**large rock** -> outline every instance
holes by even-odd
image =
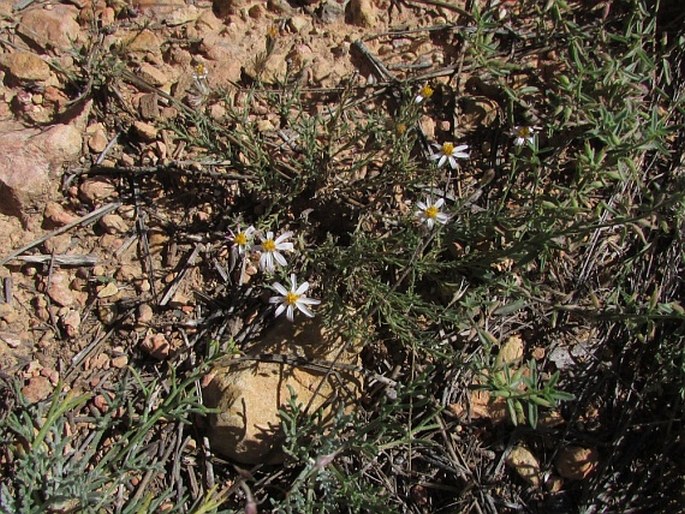
[[[42,8],[29,8],[22,16],[17,29],[18,33],[42,49],[69,50],[79,37],[81,29],[77,21],[78,9],[72,6],[57,4],[48,9]]]
[[[1,56],[0,61],[8,70],[13,77],[21,81],[45,81],[49,79],[51,74],[49,65],[39,56],[31,52],[18,51]]]
[[[22,217],[27,210],[42,207],[44,196],[49,188],[51,179],[64,162],[75,160],[80,155],[82,142],[81,132],[75,125],[57,124],[42,132],[36,129],[19,129],[14,125],[0,127],[0,147],[3,153],[3,159],[0,159],[0,213]]]
[[[350,409],[359,395],[361,387],[360,377],[354,372],[334,369],[315,397],[314,393],[325,374],[325,370],[299,365],[259,360],[258,355],[271,354],[281,355],[285,354],[302,356],[302,361],[313,362],[330,361],[343,343],[338,332],[324,329],[319,322],[307,320],[299,324],[291,324],[283,320],[267,333],[259,343],[249,349],[250,354],[257,356],[254,360],[244,360],[228,357],[219,361],[212,371],[212,380],[204,390],[206,406],[218,409],[218,413],[209,416],[209,438],[213,449],[231,459],[248,464],[264,463],[273,464],[283,460],[278,409],[287,405],[292,389],[299,403],[305,406],[313,399],[309,412],[314,412],[330,400],[322,414],[324,423],[330,420],[332,414],[340,406]],[[356,362],[356,354],[352,351],[339,361],[344,364]]]

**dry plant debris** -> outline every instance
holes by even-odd
[[[0,0],[0,401],[0,511],[13,512],[560,512],[593,511],[675,512],[682,502],[684,365],[683,250],[684,40],[682,7],[675,1],[400,0],[136,0]],[[269,399],[262,421],[241,420],[230,430],[253,434],[260,451],[248,458],[210,430],[217,419],[240,411],[239,397],[252,406]],[[260,346],[281,323],[291,328],[310,322],[333,336],[312,338],[318,352],[302,351],[287,342],[266,350]],[[229,402],[206,393],[216,374],[249,387]],[[305,377],[306,386],[292,395],[288,386]]]

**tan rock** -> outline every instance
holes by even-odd
[[[77,216],[67,211],[59,204],[53,201],[49,201],[45,206],[44,215],[44,219],[47,225],[59,227],[66,225],[77,219]]]
[[[108,180],[104,178],[96,177],[94,178],[89,178],[83,181],[79,188],[79,196],[84,200],[94,204],[101,202],[115,196],[116,192],[115,186]]]
[[[524,348],[523,341],[519,335],[513,335],[507,339],[501,347],[496,358],[496,367],[503,367],[504,365],[511,366],[520,362],[523,356]]]
[[[43,247],[47,253],[64,254],[68,252],[73,246],[72,237],[70,233],[65,233],[53,236],[43,243]]]
[[[188,5],[175,10],[168,15],[164,17],[164,22],[170,26],[178,26],[196,21],[203,12],[193,5]]]
[[[161,54],[161,47],[162,41],[156,33],[150,30],[145,30],[134,33],[124,40],[128,51],[135,53],[142,53]]]
[[[111,362],[112,366],[118,369],[122,369],[126,367],[128,363],[128,358],[126,355],[122,355],[117,357],[112,358]]]
[[[121,282],[130,282],[141,277],[142,275],[142,270],[138,264],[125,264],[118,268],[115,274],[116,279]]]
[[[81,29],[77,21],[78,10],[74,7],[61,4],[52,5],[50,9],[42,8],[27,9],[21,18],[17,28],[17,32],[43,49],[69,50],[78,39]]]
[[[31,52],[18,51],[3,55],[2,62],[3,66],[7,67],[10,75],[19,80],[26,81],[45,81],[49,79],[51,74],[49,65],[39,56]]]
[[[119,289],[115,282],[110,282],[98,289],[97,298],[104,299],[112,297],[119,293]]]
[[[120,215],[112,213],[104,216],[100,221],[100,225],[110,234],[124,233],[128,231],[129,227],[128,224]]]
[[[161,20],[165,19],[165,17],[181,7],[185,6],[185,0],[134,0],[133,4],[143,12],[154,17]]]
[[[310,19],[305,16],[300,15],[296,15],[289,19],[288,25],[291,30],[296,33],[300,33],[311,27]]]
[[[246,8],[253,2],[250,0],[213,0],[212,5],[212,11],[220,18],[224,18],[230,15],[238,13],[242,8]]]
[[[555,463],[560,476],[567,479],[574,480],[581,480],[586,478],[594,471],[598,464],[599,457],[598,452],[594,449],[575,446],[570,446],[561,450],[557,456]]]
[[[13,305],[5,303],[0,303],[0,319],[4,321],[9,324],[13,323],[18,320],[18,315]]]
[[[96,123],[89,126],[86,131],[88,135],[88,145],[91,151],[98,154],[104,151],[109,141],[105,127],[102,123]]]
[[[153,141],[157,138],[158,132],[157,128],[152,124],[141,121],[136,121],[133,125],[136,132],[143,141],[149,142]]]
[[[209,436],[213,449],[228,457],[243,463],[276,463],[284,458],[278,445],[279,422],[278,409],[286,405],[290,397],[289,386],[297,396],[298,403],[305,405],[312,401],[311,413],[320,408],[324,402],[335,396],[334,406],[322,413],[324,422],[329,421],[336,408],[342,406],[351,409],[361,388],[359,377],[351,371],[339,371],[325,380],[315,398],[314,393],[325,376],[325,371],[280,362],[236,361],[229,357],[217,363],[212,370],[213,377],[205,389],[205,397],[208,407],[218,407],[219,412],[209,417]],[[282,320],[250,350],[256,354],[281,354],[286,353],[302,355],[305,360],[326,360],[333,348],[338,348],[342,341],[335,330],[325,330],[319,322],[310,320],[295,324]],[[342,363],[356,363],[356,356],[352,353],[342,359]]]
[[[347,7],[347,21],[355,25],[362,27],[371,28],[376,27],[378,22],[377,19],[378,16],[376,7],[372,4],[371,0],[350,0]]]
[[[139,77],[154,86],[162,86],[168,83],[170,80],[169,76],[161,69],[152,65],[146,63],[141,65],[138,71]]]
[[[457,417],[464,418],[468,415],[473,420],[483,419],[488,420],[496,424],[505,421],[508,417],[506,401],[501,397],[492,397],[489,391],[480,389],[469,392],[469,398],[468,405],[461,403],[450,404],[448,407],[451,413]]]
[[[154,312],[150,305],[146,304],[141,304],[138,308],[137,319],[138,323],[145,324],[150,322],[153,318]]]
[[[22,393],[27,401],[32,404],[39,402],[48,398],[54,389],[48,378],[41,376],[36,376],[29,379],[27,385],[22,388]]]
[[[524,446],[515,446],[506,458],[506,464],[516,471],[518,475],[530,485],[536,488],[540,487],[540,466],[538,461],[532,453]]]

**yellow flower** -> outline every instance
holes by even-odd
[[[428,99],[433,95],[434,91],[432,87],[430,85],[426,84],[419,91],[419,92],[415,98],[415,103],[419,104],[420,103]]]

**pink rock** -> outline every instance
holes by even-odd
[[[0,159],[0,211],[9,215],[22,216],[26,210],[40,207],[44,200],[43,196],[51,186],[50,181],[64,162],[74,160],[80,155],[82,143],[81,131],[73,125],[55,125],[42,132],[36,129],[17,129],[15,125],[10,124],[0,127],[0,146],[3,150],[3,159]]]
[[[70,306],[75,303],[76,299],[69,286],[70,286],[71,278],[66,272],[55,272],[51,277],[47,292],[49,297],[57,304],[64,307]]]
[[[51,167],[51,163],[42,150],[31,142],[31,138],[37,136],[37,131],[30,129],[0,134],[0,146],[3,150],[3,159],[0,159],[0,211],[6,214],[20,216],[23,210],[36,205],[38,200],[48,190]]]
[[[29,379],[28,384],[22,388],[22,393],[29,403],[36,403],[49,397],[53,390],[53,387],[48,378],[41,376],[36,376]]]
[[[75,310],[69,310],[62,318],[62,324],[68,337],[72,338],[77,336],[79,333],[81,318],[79,311]]]
[[[80,27],[77,21],[78,10],[72,6],[59,4],[53,5],[51,9],[38,8],[26,9],[17,28],[18,33],[44,49],[54,48],[60,50],[69,50],[80,35]]]

